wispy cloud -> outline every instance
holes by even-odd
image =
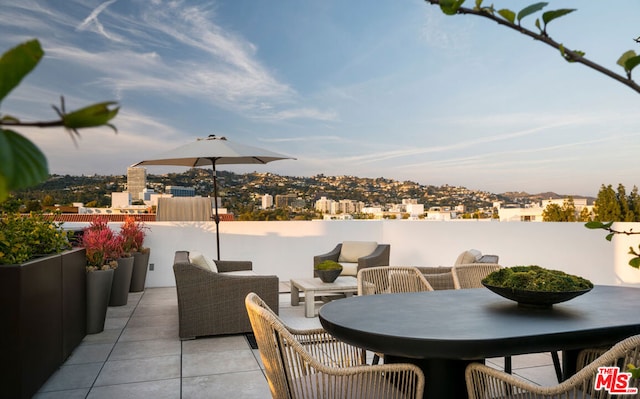
[[[91,26],[94,28],[93,30],[110,40],[114,40],[114,37],[108,33],[107,33],[102,24],[99,20],[98,17],[108,6],[116,2],[118,0],[108,0],[101,4],[92,11],[76,28],[77,31],[81,31],[85,30]]]

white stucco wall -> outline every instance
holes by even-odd
[[[451,265],[461,251],[473,248],[488,254],[500,255],[500,265],[507,266],[536,264],[544,267],[558,269],[585,277],[597,284],[611,284],[640,285],[640,271],[628,266],[628,246],[640,244],[640,236],[616,237],[613,242],[605,241],[605,231],[586,229],[582,223],[519,223],[464,221],[454,222],[388,220],[317,221],[239,222],[220,222],[221,258],[231,260],[251,260],[257,273],[278,275],[282,281],[295,277],[310,277],[312,273],[312,259],[314,255],[330,251],[338,242],[346,240],[368,240],[391,244],[391,265],[427,266]],[[198,250],[215,258],[215,224],[211,222],[156,222],[145,224],[149,227],[145,245],[151,248],[150,263],[154,263],[154,270],[148,272],[147,287],[175,286],[172,267],[175,250]],[[623,225],[640,232],[640,223]],[[114,223],[111,228],[117,229],[120,224]],[[70,227],[82,225],[68,223]]]

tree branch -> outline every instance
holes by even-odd
[[[545,32],[539,33],[534,32],[500,17],[486,11],[461,7],[456,10],[456,14],[470,14],[486,18],[495,22],[548,45],[562,52],[565,59],[569,62],[574,62],[582,64],[603,74],[619,82],[635,91],[640,94],[640,85],[638,84],[629,77],[616,73],[586,58],[578,52],[571,50],[550,38]],[[440,6],[440,0],[424,0],[428,3]]]

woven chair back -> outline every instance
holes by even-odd
[[[636,365],[640,364],[640,334],[623,340],[585,366],[567,380],[555,386],[540,386],[529,383],[519,378],[488,367],[480,364],[472,364],[467,368],[466,375],[467,387],[470,399],[477,399],[505,397],[513,398],[517,397],[537,399],[546,398],[564,398],[601,399],[615,397],[635,397],[639,395],[622,395],[618,396],[601,386],[596,391],[596,385],[601,385],[607,381],[607,375],[598,376],[602,367],[616,369],[620,372],[625,372],[629,364]],[[630,378],[627,388],[638,388],[640,393],[640,379]],[[613,383],[619,383],[610,375],[609,381]],[[586,356],[593,356],[594,351]]]
[[[433,289],[423,274],[416,267],[392,266],[384,266],[361,269],[358,273],[357,277],[358,287],[358,295],[367,295],[391,293],[399,293],[429,291],[433,291]]]
[[[419,368],[410,364],[394,364],[375,366],[363,365],[360,349],[337,340],[322,329],[308,330],[297,330],[287,327],[256,294],[251,293],[246,296],[245,302],[254,332],[273,399],[303,399],[307,398],[350,399],[382,398],[397,399],[422,398],[424,386],[424,376]]]
[[[492,272],[500,269],[502,267],[498,264],[492,263],[476,263],[472,264],[465,264],[454,266],[452,270],[457,286],[461,289],[478,288],[482,288],[483,286],[481,282],[484,278]]]

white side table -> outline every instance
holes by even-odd
[[[291,290],[291,306],[298,306],[300,301],[300,291],[304,292],[305,312],[305,317],[313,317],[316,315],[315,308],[315,297],[324,293],[341,293],[348,297],[357,292],[357,278],[350,276],[340,276],[332,283],[324,283],[320,278],[298,278],[290,280]]]

